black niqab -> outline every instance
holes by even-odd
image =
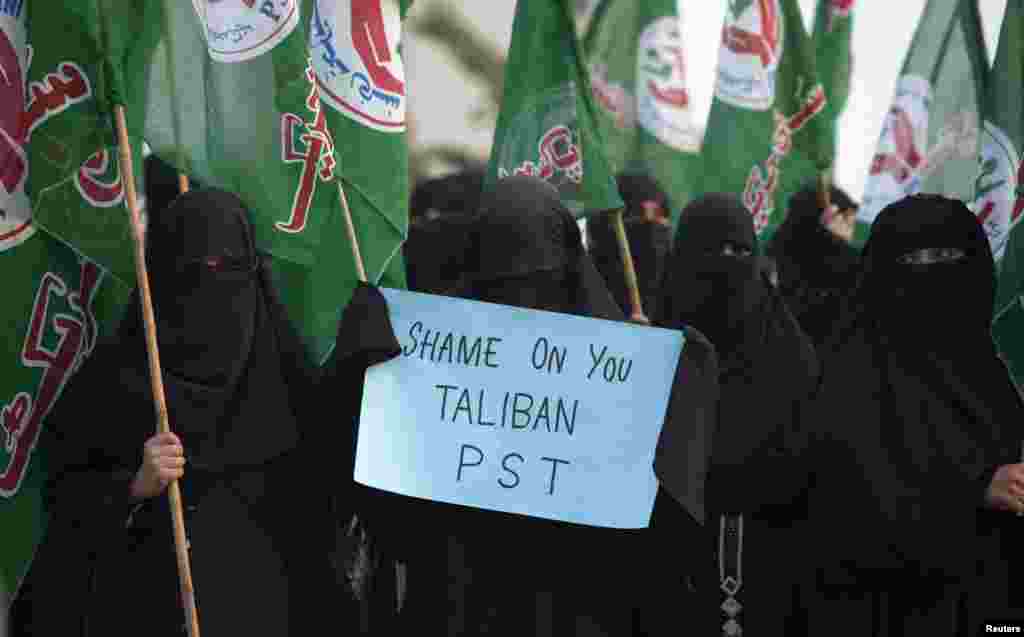
[[[737,197],[725,194],[707,194],[688,205],[681,214],[671,259],[663,278],[661,302],[655,324],[675,330],[688,325],[707,335],[720,358],[720,395],[709,482],[709,509],[718,512],[756,511],[772,504],[787,504],[802,478],[800,471],[769,472],[779,488],[773,488],[761,473],[799,452],[805,434],[793,412],[798,404],[816,391],[820,376],[815,351],[774,289],[763,279],[756,256],[734,256],[721,253],[726,244],[753,252],[756,248],[752,218]],[[761,489],[750,489],[749,484],[760,482]]]
[[[804,458],[809,422],[801,413],[819,387],[820,375],[813,347],[766,278],[757,256],[753,220],[736,196],[708,193],[686,206],[680,218],[671,258],[662,281],[662,296],[654,324],[674,330],[690,325],[709,337],[719,356],[718,391],[703,417],[715,420],[706,479],[707,523],[702,530],[674,512],[669,501],[656,504],[652,525],[660,542],[657,550],[676,559],[666,559],[658,588],[673,590],[667,598],[688,599],[696,631],[706,635],[722,630],[735,603],[742,607],[741,625],[768,634],[798,634],[790,620],[798,571],[792,557],[798,545],[791,530],[794,520],[802,518],[809,474]],[[744,584],[738,601],[728,592],[730,577],[741,577]],[[737,544],[731,530],[738,521],[745,521],[746,533]],[[686,507],[688,493],[668,489],[676,501]],[[693,586],[679,590],[685,574]],[[651,599],[665,598],[665,593],[654,590]]]
[[[557,191],[549,184],[533,177],[517,176],[501,180],[484,196],[483,205],[471,231],[471,241],[462,288],[463,296],[489,302],[621,321],[623,316],[582,245],[581,233],[575,220],[560,200]]]
[[[237,197],[220,191],[192,190],[149,218],[146,248],[169,423],[184,445],[187,464],[181,484],[197,599],[204,626],[214,633],[232,630],[304,633],[321,618],[311,590],[328,591],[334,582],[327,558],[333,531],[327,501],[341,501],[335,485],[315,477],[313,467],[327,466],[338,451],[323,442],[327,428],[316,420],[316,374],[256,254],[245,209]],[[39,634],[78,634],[85,625],[89,634],[114,634],[127,625],[150,625],[152,634],[175,634],[182,620],[167,496],[133,502],[128,488],[139,467],[144,442],[155,433],[154,406],[138,292],[112,341],[103,341],[70,382],[48,417],[46,433],[50,472],[47,491],[50,522],[33,568],[37,610],[68,607],[63,613],[34,612],[33,630]],[[253,617],[239,611],[246,604],[266,609]]]
[[[973,571],[983,552],[979,544],[976,515],[996,467],[1019,460],[1021,438],[1017,424],[1024,413],[1006,369],[998,357],[989,330],[995,285],[994,266],[988,242],[974,215],[960,202],[936,196],[912,196],[889,206],[877,217],[863,255],[862,277],[854,298],[854,311],[837,337],[835,350],[827,356],[828,383],[818,405],[821,423],[827,426],[817,445],[816,460],[820,467],[812,505],[817,529],[831,538],[821,562],[841,566],[830,571],[860,578],[881,574],[886,587],[899,584],[894,575],[958,578]],[[937,263],[907,263],[905,257],[926,249],[958,249],[964,256],[957,261]]]
[[[766,253],[775,260],[778,273],[779,290],[801,326],[817,345],[823,344],[833,332],[843,309],[842,303],[855,287],[859,256],[854,248],[828,230],[822,223],[817,185],[808,185],[796,193],[790,200],[786,218],[773,236]],[[833,186],[830,192],[831,202],[842,211],[857,206],[843,190]]]
[[[458,173],[423,181],[417,185],[410,199],[410,216],[413,223],[445,217],[453,212],[474,214],[479,208],[480,199],[484,185],[484,171],[475,169],[469,169]]]
[[[762,318],[758,311],[767,298],[767,289],[755,257],[756,239],[750,214],[736,196],[714,193],[700,197],[685,208],[678,223],[670,266],[666,268],[656,323],[663,326],[691,325],[709,338],[725,364],[746,353],[746,346],[762,338]],[[726,244],[748,252],[747,256],[722,254]]]
[[[623,223],[632,256],[642,303],[645,313],[650,313],[657,302],[658,285],[671,247],[672,235],[671,225],[664,219],[649,219],[643,207],[650,201],[667,210],[669,205],[667,198],[653,179],[642,175],[623,175],[617,179],[619,190],[626,205],[623,215]],[[626,283],[621,251],[610,216],[606,213],[589,216],[587,223],[588,247],[596,267],[606,282],[613,297],[626,316],[632,314],[632,304]]]
[[[177,198],[180,193],[179,173],[175,167],[159,158],[156,154],[151,154],[143,161],[143,177],[145,197],[145,207],[147,215],[152,216],[157,215],[165,209]],[[189,179],[191,189],[200,189],[201,185],[193,179]]]
[[[783,278],[788,282],[800,274],[811,283],[824,284],[840,275],[856,269],[859,254],[851,246],[828,230],[822,222],[823,210],[820,205],[819,188],[815,183],[804,187],[792,196],[789,201],[786,218],[773,236],[767,253],[775,258],[783,269],[793,267],[793,272],[786,272]],[[856,204],[846,192],[833,185],[830,189],[830,202],[841,211],[855,208]]]
[[[146,236],[146,254],[160,355],[171,426],[182,437],[193,468],[219,470],[232,465],[256,464],[294,448],[300,436],[288,399],[288,381],[307,386],[313,371],[269,280],[269,276],[257,253],[245,205],[234,195],[220,190],[193,190],[176,198],[169,207],[149,219]],[[123,358],[122,382],[146,396],[150,392],[142,316],[136,291],[131,308],[119,328],[120,353],[110,353]]]
[[[610,593],[598,584],[598,572],[594,570],[594,555],[603,555],[601,572],[615,576],[625,572],[623,543],[631,535],[611,530],[488,511],[461,509],[446,517],[450,536],[448,541],[453,579],[466,587],[465,605],[458,604],[456,613],[465,613],[466,633],[510,635],[533,634],[607,634],[579,627],[587,623],[624,635],[634,608],[618,594],[615,603],[606,603]],[[471,243],[461,295],[467,298],[518,307],[621,321],[623,317],[584,249],[577,222],[561,202],[557,191],[545,181],[520,175],[500,180],[486,193],[471,232]],[[511,540],[495,545],[496,538],[516,538]]]
[[[450,294],[462,275],[469,240],[468,230],[478,210],[483,182],[483,173],[474,170],[426,181],[418,185],[411,199],[409,237],[403,246],[409,290],[433,294]]]
[[[626,216],[630,216],[642,214],[644,202],[654,202],[664,211],[671,210],[672,205],[667,195],[655,180],[648,175],[638,174],[624,174],[616,177],[617,188],[627,208]]]

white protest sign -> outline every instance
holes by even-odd
[[[361,414],[354,479],[361,484],[406,496],[601,527],[647,528],[658,486],[652,464],[684,338],[682,332],[382,288],[402,355],[367,370]]]

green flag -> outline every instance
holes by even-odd
[[[97,264],[85,258],[32,224],[22,230],[13,247],[0,247],[0,263],[7,275],[0,331],[0,438],[0,524],[4,530],[4,540],[0,555],[0,568],[8,590],[14,590],[27,568],[45,529],[46,517],[43,494],[46,472],[46,446],[37,446],[48,414],[69,380],[92,351],[98,337],[117,324],[129,298],[130,290]]]
[[[702,174],[699,182],[702,192],[729,192],[741,195],[745,206],[751,214],[760,239],[766,240],[784,217],[787,201],[803,184],[829,168],[833,143],[827,121],[821,115],[826,103],[825,93],[817,77],[813,45],[804,27],[797,0],[729,0],[719,55],[715,93],[702,150]]]
[[[505,73],[504,93],[491,154],[486,183],[493,184],[497,179],[512,175],[530,175],[543,179],[558,188],[563,202],[575,216],[623,208],[611,170],[604,156],[604,143],[597,125],[590,85],[582,66],[577,39],[566,0],[535,0],[517,3],[512,38]]]
[[[338,158],[337,178],[342,182],[356,227],[356,235],[370,282],[391,287],[406,287],[405,270],[400,248],[408,233],[409,171],[406,126],[407,100],[404,66],[401,54],[402,21],[414,0],[364,0],[357,2],[338,0],[316,0],[310,37],[312,62],[329,130],[334,134]],[[328,235],[333,245],[329,252],[352,273],[351,251],[339,218],[339,226]],[[337,269],[324,270],[329,285],[337,281]],[[345,279],[347,295],[354,287],[355,279]]]
[[[1024,383],[1024,238],[1017,224],[1024,212],[1024,172],[1020,154],[1024,144],[1024,112],[1021,105],[1024,98],[1024,0],[1008,0],[995,61],[989,80],[983,113],[984,121],[975,200],[973,206],[988,235],[1000,269],[993,330],[994,337],[1018,384]]]
[[[653,176],[668,194],[675,208],[685,204],[692,194],[695,178],[699,176],[699,150],[702,132],[694,121],[690,96],[686,83],[685,51],[676,0],[656,0],[640,3],[605,0],[596,10],[584,44],[599,123],[608,161],[615,173],[641,173]]]
[[[26,183],[36,224],[108,269],[123,282],[134,282],[135,275],[129,217],[125,207],[125,189],[121,174],[112,107],[116,103],[124,104],[133,89],[125,83],[126,69],[140,68],[146,44],[144,0],[56,0],[29,4],[28,29],[33,54],[28,75],[26,118],[23,143],[27,144],[31,169]],[[142,113],[129,110],[128,122],[136,176],[141,176],[141,150],[139,134]]]
[[[972,199],[974,187],[984,85],[987,69],[987,56],[976,2],[969,0],[929,0],[925,7],[898,80],[895,95],[885,118],[876,152],[871,162],[864,195],[858,213],[858,243],[866,238],[868,228],[880,211],[890,203],[919,192],[939,194],[968,201]]]
[[[852,67],[851,43],[854,19],[855,0],[819,0],[815,15],[813,40],[815,45],[818,74],[824,89],[827,101],[824,114],[826,120],[832,128],[833,139],[837,136],[838,120],[846,105],[849,96]]]
[[[43,490],[46,477],[46,448],[40,444],[46,417],[68,381],[91,352],[97,340],[117,323],[129,298],[130,288],[97,263],[46,232],[32,221],[34,204],[37,213],[95,220],[95,227],[116,234],[91,247],[117,262],[120,252],[131,254],[130,243],[125,249],[117,242],[128,238],[119,174],[109,152],[113,132],[101,97],[110,78],[98,50],[97,23],[71,19],[64,5],[6,1],[0,5],[0,115],[0,263],[7,276],[0,311],[0,519],[4,540],[0,555],[0,576],[7,592],[18,588],[47,524]],[[79,3],[74,10],[87,10],[89,3]]]
[[[145,138],[157,155],[205,183],[237,193],[251,209],[259,248],[273,255],[273,270],[284,302],[316,360],[324,360],[333,346],[339,315],[357,281],[355,264],[345,228],[339,186],[345,189],[369,282],[404,287],[404,273],[399,250],[406,233],[408,194],[404,73],[397,49],[407,1],[276,0],[251,3],[215,3],[154,0],[162,5],[162,34],[149,71]]]

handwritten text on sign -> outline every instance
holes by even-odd
[[[382,289],[403,354],[396,358],[367,370],[354,478],[357,482],[394,493],[467,506],[604,527],[643,528],[648,525],[658,484],[651,466],[684,338],[680,332],[396,290]]]

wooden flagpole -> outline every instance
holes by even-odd
[[[611,212],[612,222],[619,246],[624,269],[625,281],[630,297],[632,312],[629,320],[633,322],[648,325],[650,321],[643,312],[642,303],[634,263],[624,225],[623,216],[623,209]]]
[[[340,179],[337,182],[339,197],[345,217],[347,232],[359,280],[364,283],[368,282],[364,263],[361,254],[347,197]]]
[[[139,285],[153,394],[157,411],[157,431],[162,434],[170,431],[166,401],[160,364],[153,307],[144,253],[144,238],[137,203],[137,195],[133,176],[132,155],[127,130],[124,105],[116,105],[115,114],[119,145],[120,165],[132,227],[137,280]],[[177,481],[172,481],[168,488],[182,601],[184,606],[189,637],[199,637],[200,633],[191,572],[180,489]]]
[[[820,207],[823,213],[831,206],[831,167],[829,169],[822,171],[819,176],[818,198]]]

